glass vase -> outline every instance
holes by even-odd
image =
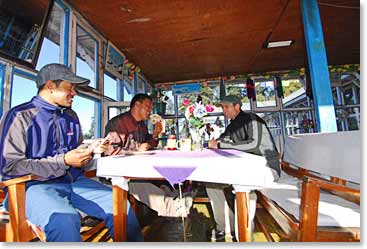
[[[191,136],[192,140],[192,144],[193,150],[202,150],[203,148],[203,140],[201,135],[200,134],[199,129],[193,128],[191,128],[190,131]]]

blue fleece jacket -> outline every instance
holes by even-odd
[[[52,105],[47,102],[38,96],[34,96],[31,101],[12,108],[3,116],[0,125],[0,153],[0,162],[2,178],[5,180],[24,175],[33,174],[40,176],[44,180],[52,179],[64,176],[68,174],[72,180],[82,174],[82,170],[78,168],[69,168],[64,161],[64,154],[69,151],[76,148],[82,142],[82,134],[79,120],[76,114],[73,110]]]

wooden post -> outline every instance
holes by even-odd
[[[316,240],[317,231],[318,209],[320,193],[320,188],[315,184],[307,180],[305,180],[302,185],[302,195],[300,209],[300,231],[299,240],[307,242],[315,242]]]
[[[127,240],[127,191],[126,191],[115,185],[114,184],[112,188],[113,190],[113,206],[114,228],[114,241],[117,242],[122,242]]]
[[[249,217],[248,198],[248,193],[244,192],[237,192],[236,195],[237,209],[238,213],[237,215],[238,221],[239,241],[242,242],[249,242],[251,241],[251,237],[248,224],[249,224]]]

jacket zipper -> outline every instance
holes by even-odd
[[[54,113],[54,121],[56,129],[56,138],[57,150],[59,153],[63,153],[65,152],[61,151],[60,144],[60,128],[57,118],[57,109]],[[74,179],[72,175],[68,169],[66,172],[69,177],[70,177],[70,181],[73,182],[74,182]]]

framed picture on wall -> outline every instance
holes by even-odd
[[[123,78],[124,62],[126,58],[124,54],[115,46],[109,41],[108,40],[107,49],[105,60],[105,70],[106,70],[110,73],[119,78]]]

